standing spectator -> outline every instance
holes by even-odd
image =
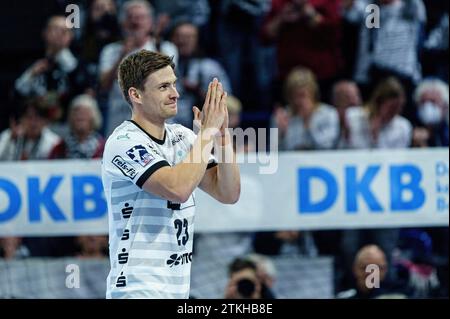
[[[342,58],[339,45],[341,33],[340,0],[272,0],[272,7],[263,27],[263,34],[266,40],[275,41],[278,50],[277,55],[279,79],[282,83],[294,67],[301,66],[310,69],[317,77],[324,100],[328,102],[329,90],[336,77],[342,69]]]
[[[371,28],[366,26],[366,8],[371,2],[364,0],[344,0],[345,13],[344,17],[349,21],[361,25],[356,68],[354,78],[363,88],[363,96],[367,95],[379,81],[389,76],[395,76],[400,80],[406,91],[406,102],[405,115],[410,119],[414,118],[413,106],[411,98],[416,84],[421,78],[421,66],[418,58],[419,42],[420,33],[426,21],[426,11],[422,0],[379,0],[377,3],[380,9],[380,26]]]
[[[198,28],[205,26],[209,19],[210,11],[208,0],[173,0],[169,1],[165,0],[150,0],[151,3],[155,11],[155,15],[160,21],[165,20],[164,26],[162,26],[161,35],[166,35],[167,31],[172,30],[173,27],[182,21],[188,21],[195,25]]]
[[[421,54],[421,58],[424,77],[436,77],[448,83],[449,79],[449,66],[448,62],[449,48],[449,5],[448,1],[434,0],[426,0],[425,4],[427,12],[427,22],[425,30],[425,37]]]
[[[198,44],[199,35],[198,29],[194,24],[187,22],[181,22],[173,28],[171,40],[176,46],[179,54],[179,61],[177,65],[178,76],[177,87],[180,97],[178,100],[178,112],[173,121],[177,122],[187,127],[192,128],[192,106],[200,105],[204,99],[209,83],[215,77],[220,79],[225,90],[231,94],[231,86],[227,74],[219,63],[212,59],[202,56]]]
[[[100,53],[104,46],[119,39],[120,29],[118,22],[116,3],[112,0],[93,0],[88,9],[88,14],[81,39],[82,48],[81,49],[81,56],[89,66],[89,74],[97,74],[97,70]]]
[[[267,109],[272,105],[271,101],[272,97],[271,90],[272,81],[275,66],[273,62],[274,58],[274,50],[263,46],[258,36],[260,32],[263,20],[270,8],[270,0],[224,0],[220,1],[210,1],[211,11],[211,18],[208,32],[201,43],[208,43],[212,50],[209,54],[217,58],[228,74],[234,95],[241,100],[246,109]]]
[[[147,1],[139,0],[133,0],[124,3],[119,17],[124,37],[123,41],[112,43],[104,47],[101,53],[99,62],[100,84],[101,91],[108,93],[107,103],[103,108],[103,116],[105,120],[105,136],[109,136],[116,127],[125,120],[131,118],[131,109],[123,97],[117,81],[117,68],[122,59],[132,53],[143,49],[161,52],[169,56],[173,56],[176,64],[178,60],[178,53],[176,48],[172,43],[165,41],[158,41],[152,36],[153,14],[152,8]]]
[[[69,131],[63,134],[63,140],[51,151],[50,158],[99,158],[102,156],[105,142],[102,136],[96,131],[101,127],[102,118],[95,99],[88,95],[79,95],[71,103],[68,119]]]
[[[69,47],[73,38],[73,31],[66,26],[66,18],[63,16],[52,16],[48,21],[46,27],[43,32],[43,36],[45,43],[45,56],[41,59],[37,61],[30,67],[16,80],[15,85],[16,91],[23,97],[29,98],[38,97],[55,96],[55,100],[56,106],[59,110],[53,114],[54,120],[58,120],[65,117],[64,107],[73,95],[81,92],[90,87],[89,79],[86,75],[84,66],[79,63],[78,59],[74,56]]]

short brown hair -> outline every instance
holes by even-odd
[[[128,93],[129,88],[133,87],[144,91],[144,84],[147,77],[151,74],[167,66],[171,66],[175,70],[175,65],[173,61],[173,57],[170,57],[161,53],[147,50],[142,50],[128,56],[121,61],[118,70],[118,78],[119,84],[125,99],[132,106]]]

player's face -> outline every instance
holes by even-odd
[[[142,92],[142,100],[143,112],[150,116],[150,117],[164,120],[172,117],[177,114],[177,100],[179,97],[176,87],[176,79],[177,79],[171,66],[166,66],[166,67],[155,72],[149,75],[144,85],[144,91]]]

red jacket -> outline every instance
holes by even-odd
[[[322,17],[322,21],[315,27],[308,26],[305,21],[300,21],[293,23],[281,25],[279,30],[278,35],[275,39],[270,39],[266,31],[267,24],[276,16],[280,13],[284,5],[293,0],[272,0],[272,8],[265,21],[263,27],[263,38],[266,40],[271,40],[276,42],[278,54],[277,58],[279,70],[280,79],[284,80],[291,69],[300,65],[311,69],[315,74],[319,80],[332,78],[337,75],[342,66],[342,58],[340,50],[341,27],[340,0],[308,0],[309,2]]]

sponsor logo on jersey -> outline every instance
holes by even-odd
[[[167,265],[172,268],[172,267],[182,265],[187,264],[192,262],[192,252],[188,253],[179,254],[172,254],[166,262]]]
[[[137,175],[137,171],[120,156],[118,155],[113,158],[112,163],[114,165],[126,176],[130,177],[132,180]]]
[[[136,145],[127,151],[126,154],[135,162],[139,164],[144,167],[152,161],[154,160],[154,157],[150,155],[145,146],[141,145]]]
[[[129,133],[124,133],[126,134],[119,135],[117,136],[117,140],[122,140],[126,139],[126,140],[130,139]]]
[[[184,139],[184,134],[181,132],[177,132],[175,136],[171,140],[171,144],[174,145]]]

